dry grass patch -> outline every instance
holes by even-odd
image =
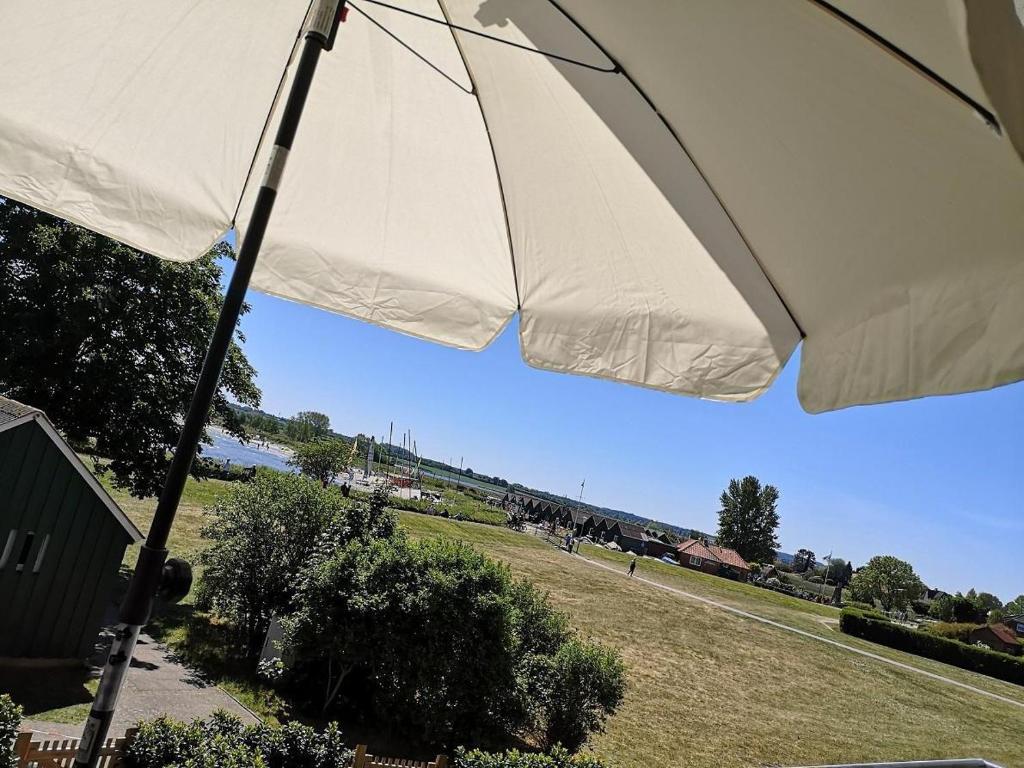
[[[618,766],[682,765],[699,767],[744,766],[982,756],[1006,766],[1024,766],[1024,745],[1018,737],[1024,725],[1024,710],[739,616],[665,592],[625,575],[626,558],[612,560],[622,565],[622,574],[601,570],[528,534],[403,514],[403,524],[415,535],[448,534],[478,545],[550,591],[553,602],[571,613],[578,628],[620,648],[630,669],[630,686],[625,704],[592,746]],[[683,580],[671,585],[803,628],[815,626],[823,635],[831,631],[820,622],[832,608],[788,604],[781,595],[725,581],[679,569],[664,572],[654,561],[642,560],[639,571],[646,577]],[[954,668],[939,664],[941,671],[955,678]]]

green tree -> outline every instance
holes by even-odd
[[[794,557],[793,570],[797,573],[806,573],[814,569],[816,564],[816,556],[814,552],[808,549],[802,548],[797,551]]]
[[[315,411],[301,411],[291,420],[302,427],[303,434],[308,435],[307,439],[313,439],[322,437],[328,434],[330,427],[330,421],[328,415]]]
[[[851,582],[854,576],[852,564],[850,562],[846,562],[842,571],[841,578],[837,578],[837,583],[841,584],[841,586],[848,586]]]
[[[944,622],[963,623],[979,623],[984,620],[984,615],[974,600],[957,592],[956,596],[945,594],[941,595],[933,601],[929,609],[930,616]]]
[[[292,457],[288,459],[288,464],[299,468],[302,473],[319,481],[326,487],[334,478],[338,474],[346,468],[349,452],[347,446],[339,440],[320,438],[301,444],[295,451]]]
[[[1020,615],[1024,614],[1024,594],[1021,594],[1004,605],[1004,609],[1007,615]]]
[[[757,477],[747,476],[741,480],[731,479],[727,489],[721,494],[720,503],[718,541],[719,545],[734,549],[747,561],[772,562],[779,544],[776,538],[776,532],[779,525],[779,515],[776,508],[780,492],[772,485],[762,486]]]
[[[260,471],[251,483],[233,485],[231,490],[207,512],[211,517],[200,533],[212,543],[198,557],[203,570],[198,590],[198,603],[214,609],[239,629],[243,646],[248,654],[258,653],[273,615],[290,610],[295,593],[295,577],[311,556],[322,535],[346,513],[339,493],[307,478],[270,471]]]
[[[931,603],[928,610],[928,615],[942,622],[954,622],[954,608],[955,600],[953,596],[948,594],[943,594],[936,597]]]
[[[819,569],[824,577],[827,573],[828,580],[836,584],[841,582],[847,566],[847,562],[842,558],[837,557],[833,557],[829,559],[824,567],[819,564]]]
[[[1000,599],[993,594],[985,592],[977,593],[971,596],[974,591],[973,588],[968,594],[968,599],[970,599],[976,608],[982,621],[986,620],[993,611],[1000,611],[1004,608]]]
[[[906,609],[911,601],[920,597],[925,591],[924,584],[914,571],[910,564],[893,556],[874,556],[853,578],[850,584],[850,592],[854,600],[870,603],[877,599],[885,610]]]
[[[0,393],[43,410],[72,443],[82,445],[94,439],[96,454],[109,461],[96,463],[99,470],[111,469],[115,483],[142,498],[159,492],[222,302],[220,261],[234,256],[228,244],[219,243],[205,257],[188,264],[171,263],[148,255],[17,202],[0,198],[0,371]],[[211,412],[236,437],[245,434],[234,410],[229,407],[229,398],[254,407],[261,401],[253,370],[238,344],[232,343]]]

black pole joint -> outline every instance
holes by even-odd
[[[144,543],[140,549],[135,571],[120,607],[119,619],[123,624],[142,626],[149,620],[154,595],[159,587],[164,563],[168,554],[165,548],[153,548]]]

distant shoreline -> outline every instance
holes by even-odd
[[[214,435],[226,441],[232,441],[248,448],[272,455],[283,460],[287,460],[293,456],[294,452],[291,448],[271,441],[267,441],[266,446],[258,445],[259,441],[253,440],[243,442],[220,427],[216,426],[210,426],[209,431]]]

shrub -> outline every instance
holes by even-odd
[[[352,752],[344,745],[340,731],[334,722],[321,732],[294,722],[279,728],[261,724],[245,726],[236,717],[219,711],[207,720],[195,720],[189,723],[174,721],[166,716],[140,723],[138,733],[128,749],[127,765],[131,768],[241,768],[248,766],[259,768],[344,768],[351,762]]]
[[[618,654],[596,643],[573,638],[563,643],[554,656],[538,658],[532,666],[534,713],[534,725],[543,746],[549,749],[559,744],[574,753],[584,744],[591,733],[601,730],[605,721],[620,705],[625,692],[625,673],[624,666]]]
[[[315,692],[319,709],[335,706],[335,696],[355,702],[383,724],[427,742],[447,744],[501,740],[518,733],[550,734],[575,749],[620,704],[623,673],[617,652],[574,639],[567,620],[529,582],[513,580],[508,568],[458,541],[439,539],[411,543],[399,534],[388,540],[328,545],[318,551],[301,577],[295,614],[287,621],[286,644],[292,657],[302,660],[293,671],[293,686]]]
[[[1024,685],[1024,661],[1012,656],[887,622],[883,622],[866,616],[863,612],[847,608],[841,612],[840,624],[841,632],[983,674],[1009,682]]]
[[[22,708],[13,702],[9,695],[0,693],[0,768],[16,768],[18,762],[13,750],[13,743],[17,736],[23,713]]]
[[[605,764],[600,758],[591,755],[573,754],[561,747],[555,747],[547,753],[534,753],[511,750],[504,752],[486,752],[478,750],[468,751],[460,747],[456,752],[452,768],[606,768]]]
[[[970,643],[969,637],[971,633],[981,625],[970,623],[960,623],[938,622],[928,626],[925,630],[929,633],[937,636],[960,641],[966,643]]]

